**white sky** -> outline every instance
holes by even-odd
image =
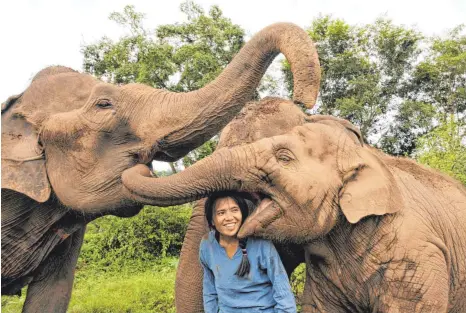
[[[82,71],[82,55],[80,51],[83,44],[88,44],[96,41],[105,35],[115,39],[123,34],[123,29],[107,18],[112,11],[121,11],[126,4],[133,4],[138,12],[146,13],[145,26],[151,29],[158,25],[184,21],[184,15],[179,11],[180,0],[41,0],[0,1],[0,102],[4,101],[11,95],[22,92],[28,85],[33,75],[43,68],[50,65],[64,65]],[[225,16],[231,18],[232,22],[238,24],[250,34],[254,34],[264,27],[274,22],[287,21],[306,27],[310,25],[311,20],[319,14],[331,14],[335,17],[342,18],[350,24],[363,24],[373,22],[377,17],[384,15],[392,19],[397,24],[414,26],[427,35],[442,34],[445,30],[466,22],[466,0],[460,0],[392,0],[388,1],[366,0],[234,0],[230,1],[212,0],[196,0],[207,11],[212,4],[219,5]]]

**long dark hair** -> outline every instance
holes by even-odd
[[[219,239],[219,233],[215,228],[213,222],[213,214],[215,206],[216,201],[221,198],[232,198],[236,203],[240,209],[242,215],[242,219],[241,224],[242,225],[248,216],[251,209],[253,209],[254,203],[248,199],[248,195],[243,193],[230,191],[222,191],[213,193],[209,196],[205,203],[205,214],[208,224],[210,228],[215,230],[215,236],[218,241]],[[247,238],[239,239],[239,245],[242,251],[242,260],[235,274],[240,277],[243,277],[249,274],[250,268],[250,263],[247,256]]]

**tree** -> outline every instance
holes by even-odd
[[[218,6],[212,6],[207,15],[201,7],[190,1],[181,4],[180,9],[187,17],[187,22],[168,25],[162,25],[153,30],[146,29],[143,24],[144,14],[136,12],[134,6],[126,6],[122,12],[112,12],[109,18],[125,28],[128,33],[115,42],[106,37],[93,44],[85,45],[82,50],[84,57],[83,67],[85,71],[112,83],[123,84],[135,82],[147,84],[157,88],[167,89],[173,91],[189,91],[199,89],[214,79],[232,59],[244,43],[244,30],[239,26],[232,23],[230,19],[226,18]],[[191,153],[186,160],[185,165],[191,164],[212,151],[213,142],[207,142],[196,152]]]
[[[391,146],[390,152],[394,154],[408,154],[413,151],[417,137],[424,135],[434,129],[434,120],[438,120],[441,125],[446,125],[455,120],[460,121],[464,119],[466,107],[466,37],[464,25],[460,25],[449,32],[444,38],[440,37],[431,38],[426,49],[426,56],[415,68],[409,80],[405,82],[401,94],[403,98],[399,112],[395,116],[395,122],[385,138],[384,144],[390,143],[386,146]],[[458,127],[464,127],[464,123],[459,123]],[[395,138],[406,138],[403,142]],[[398,141],[394,146],[389,142]]]
[[[466,130],[456,119],[447,118],[444,122],[435,127],[434,130],[419,138],[417,148],[415,154],[418,161],[431,167],[439,170],[459,180],[466,186]]]
[[[409,83],[406,94],[409,99],[420,101],[434,105],[443,116],[442,120],[449,114],[464,114],[466,107],[466,39],[465,25],[460,25],[450,31],[445,38],[439,37],[435,37],[430,40],[431,45],[426,58],[417,66],[412,79]]]
[[[125,35],[115,42],[106,37],[104,37],[96,43],[87,45],[83,47],[82,52],[84,56],[83,67],[85,71],[109,82],[118,84],[135,83],[142,83],[150,85],[156,88],[167,88],[168,86],[170,77],[176,73],[176,64],[172,61],[174,52],[173,47],[167,44],[160,44],[143,25],[143,21],[144,15],[135,11],[133,6],[125,6],[123,13],[114,12],[110,14],[109,18],[129,30],[129,35]]]
[[[394,25],[389,19],[378,19],[373,24],[361,26],[352,26],[339,19],[333,19],[329,16],[320,16],[314,20],[308,30],[309,35],[316,44],[322,71],[322,77],[317,112],[341,117],[349,120],[360,127],[361,131],[366,138],[370,138],[384,131],[383,127],[387,127],[384,120],[389,111],[393,109],[399,96],[401,86],[412,69],[412,65],[420,52],[419,43],[422,38],[421,34],[415,30]],[[292,78],[289,66],[286,62],[283,69],[286,79],[288,90],[292,91]]]
[[[215,78],[230,62],[235,54],[238,52],[244,43],[244,30],[237,25],[231,23],[230,19],[223,17],[222,12],[218,6],[212,6],[207,17],[201,7],[191,2],[186,2],[181,5],[181,11],[187,15],[188,19],[187,23],[160,26],[156,31],[156,36],[162,43],[170,45],[174,47],[173,61],[177,67],[177,71],[180,75],[179,82],[171,87],[176,91],[188,91],[201,88]]]
[[[163,88],[175,91],[188,91],[201,88],[214,79],[231,60],[244,43],[244,31],[237,25],[232,24],[230,20],[224,17],[219,7],[213,6],[207,16],[200,6],[188,1],[181,4],[181,11],[187,15],[188,22],[180,24],[162,25],[151,31],[145,28],[143,24],[144,14],[136,12],[134,6],[126,6],[122,13],[118,12],[111,13],[109,18],[129,30],[129,34],[122,37],[116,42],[104,37],[96,43],[84,46],[82,50],[84,57],[84,70],[98,77],[103,78],[113,83],[128,83],[135,82],[147,84],[157,88]],[[179,76],[179,80],[175,81],[173,76]]]

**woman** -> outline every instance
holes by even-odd
[[[274,245],[269,241],[261,239],[252,238],[240,240],[235,236],[249,213],[247,201],[237,193],[227,192],[218,192],[210,196],[205,203],[205,214],[211,230],[208,235],[202,239],[200,247],[200,260],[204,270],[203,289],[204,307],[205,313],[254,312],[296,312],[296,306],[286,272]]]

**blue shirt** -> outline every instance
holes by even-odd
[[[207,239],[202,239],[200,247],[200,261],[204,270],[203,289],[204,309],[206,313],[254,312],[269,313],[285,312],[290,313],[296,312],[296,305],[286,272],[279,256],[274,246],[270,241],[254,238],[249,238],[247,244],[247,253],[250,264],[250,274],[244,277],[240,277],[235,274],[242,260],[242,253],[239,247],[231,260],[215,238],[215,231],[210,231]]]

